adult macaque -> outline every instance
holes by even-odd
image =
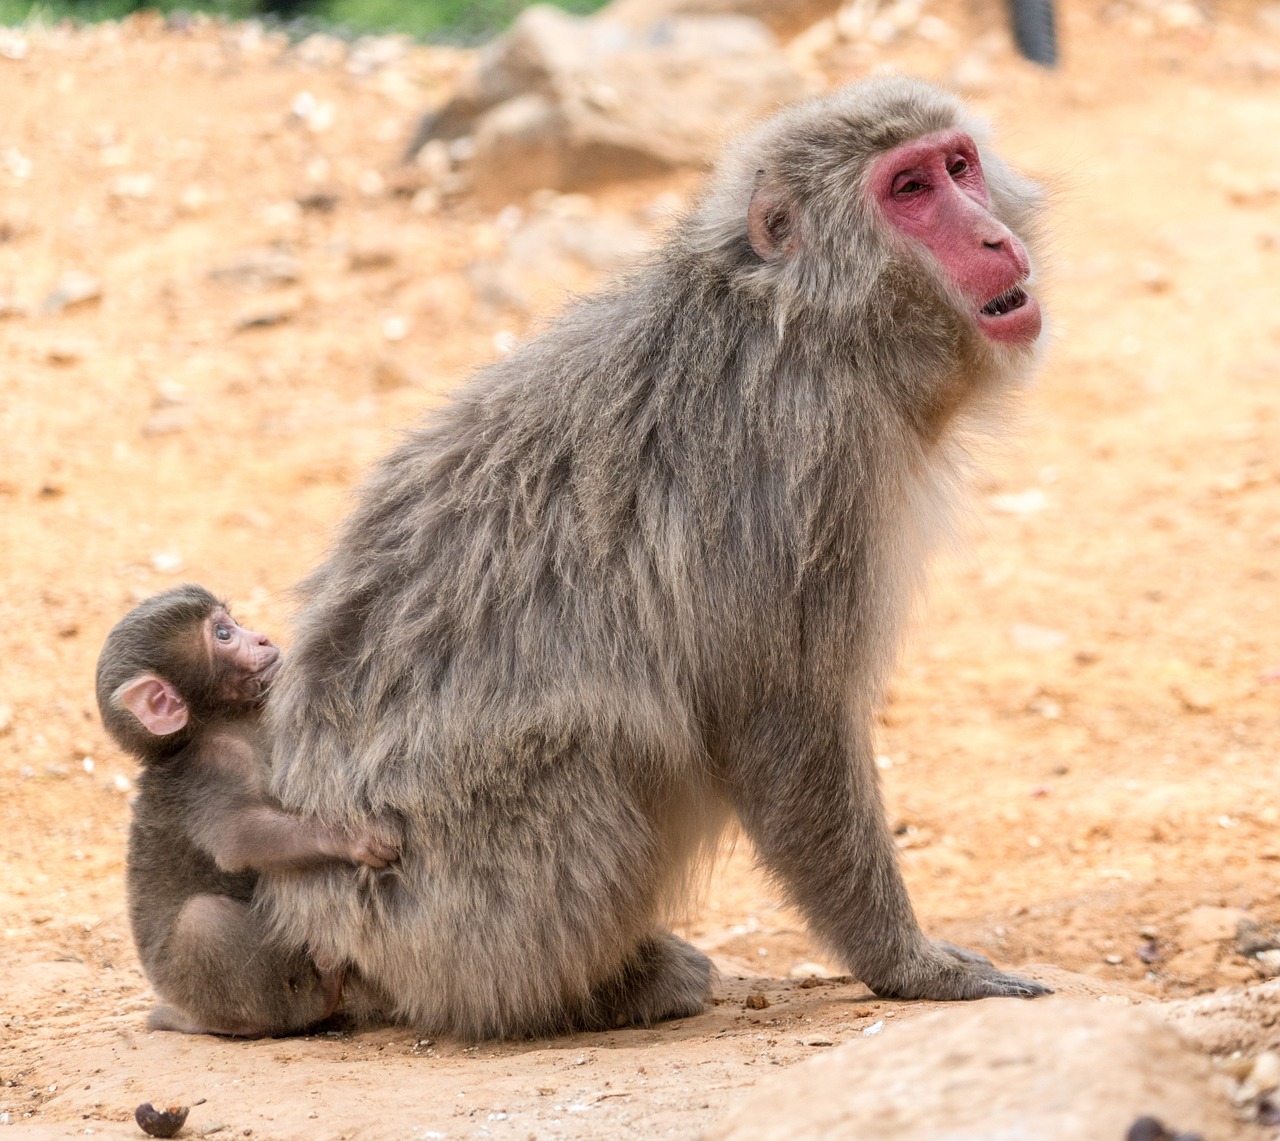
[[[144,601],[111,630],[99,658],[96,689],[102,721],[117,743],[142,763],[129,838],[127,882],[131,928],[146,975],[164,1002],[148,1019],[153,1029],[255,1036],[298,1031],[326,1018],[338,1005],[342,987],[341,965],[320,970],[305,949],[280,945],[252,901],[260,870],[330,865],[355,882],[351,863],[380,869],[397,858],[397,841],[383,819],[337,830],[315,819],[285,814],[268,792],[267,750],[259,723],[262,700],[281,663],[280,651],[268,638],[237,625],[222,602],[201,587],[187,584]]]
[[[873,754],[873,717],[931,538],[945,526],[966,427],[996,408],[1030,368],[1041,326],[1028,249],[1041,194],[997,159],[955,99],[922,82],[883,78],[788,110],[741,140],[719,167],[706,194],[648,266],[619,287],[579,303],[538,339],[483,371],[377,467],[327,561],[309,581],[295,649],[268,701],[277,793],[286,807],[358,828],[378,812],[403,816],[402,873],[365,889],[337,868],[320,875],[270,874],[262,885],[285,936],[330,961],[350,963],[421,1031],[477,1038],[649,1022],[699,1012],[709,991],[709,961],[663,928],[664,915],[733,813],[816,937],[879,995],[942,1000],[1046,993],[1046,988],[921,933],[907,896],[881,803]]]

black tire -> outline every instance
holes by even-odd
[[[1009,0],[1010,12],[1015,40],[1020,53],[1027,59],[1048,67],[1056,66],[1058,54],[1053,0]]]

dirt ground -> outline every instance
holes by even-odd
[[[449,91],[461,53],[427,48],[366,68],[318,43],[301,52],[243,26],[169,30],[144,19],[118,28],[0,34],[0,883],[0,1120],[24,1136],[136,1136],[134,1105],[198,1102],[186,1132],[263,1138],[694,1137],[763,1074],[887,1020],[888,1029],[930,1007],[875,1000],[827,963],[739,843],[682,931],[714,956],[723,975],[706,1014],[657,1028],[469,1049],[395,1030],[246,1043],[147,1032],[149,1002],[123,915],[123,849],[134,766],[107,741],[93,707],[91,672],[105,630],[138,598],[188,578],[227,594],[244,622],[288,640],[291,585],[317,562],[362,470],[455,381],[526,333],[596,271],[561,258],[516,308],[477,285],[538,212],[627,221],[655,232],[695,177],[613,187],[588,200],[540,198],[497,216],[462,200],[439,209],[395,191],[397,153],[420,110]],[[906,35],[875,51],[838,46],[811,56],[816,81],[834,84],[882,62],[961,85],[995,124],[1006,155],[1051,186],[1053,243],[1044,288],[1052,335],[1022,421],[991,449],[975,490],[970,543],[940,560],[881,725],[880,764],[914,902],[928,930],[1036,975],[1046,963],[1086,976],[1063,989],[1174,998],[1257,980],[1260,967],[1235,952],[1234,920],[1280,921],[1280,837],[1280,151],[1280,7],[1065,4],[1065,67],[1045,75],[1011,58],[994,11],[971,0],[928,5],[952,30]]]

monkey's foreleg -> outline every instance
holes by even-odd
[[[841,956],[851,971],[881,997],[952,1000],[1000,996],[1032,997],[1051,992],[1041,984],[994,968],[986,958],[946,943],[930,941],[919,929],[901,873],[897,851],[884,816],[869,735],[841,709],[818,714],[798,695],[791,703],[775,705],[753,718],[731,756],[731,777],[740,816],[765,865],[780,877],[816,935]]]

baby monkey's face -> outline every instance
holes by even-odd
[[[253,700],[263,694],[282,664],[281,650],[267,636],[243,627],[223,608],[219,608],[205,621],[204,640],[219,681],[219,697],[229,700]]]

